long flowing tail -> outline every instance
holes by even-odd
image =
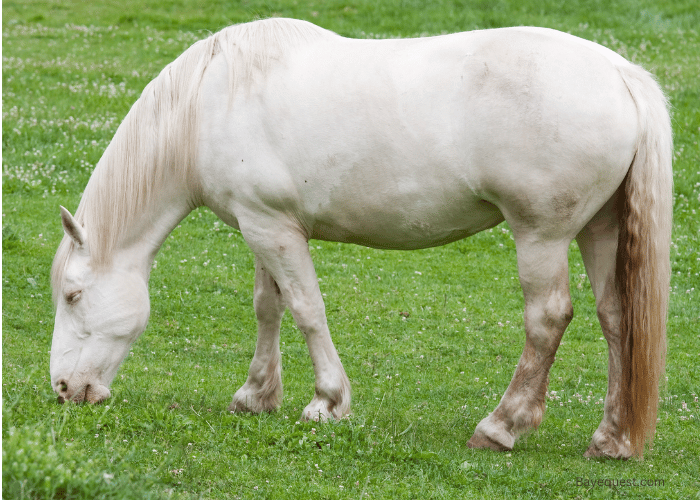
[[[672,218],[672,132],[666,97],[654,78],[642,68],[634,65],[618,68],[638,109],[640,130],[637,151],[624,183],[624,193],[619,213],[620,232],[618,241],[616,279],[621,302],[622,372],[622,425],[628,430],[633,454],[643,457],[645,443],[652,445],[656,426],[660,379],[664,374],[666,351],[666,327],[670,282],[670,253]]]

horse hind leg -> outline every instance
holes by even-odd
[[[545,398],[549,372],[562,336],[573,315],[569,291],[568,264],[568,248],[570,240],[551,242],[529,241],[525,238],[516,238],[519,273],[525,300],[525,311],[524,315],[526,336],[525,347],[511,382],[495,410],[478,424],[467,446],[474,448],[489,448],[499,451],[512,449],[517,436],[539,426],[545,410]]]
[[[590,445],[583,456],[588,457],[605,456],[615,458],[629,458],[632,453],[630,443],[622,424],[622,341],[620,331],[620,318],[621,310],[620,299],[615,282],[616,258],[618,239],[618,224],[616,215],[613,210],[615,202],[613,197],[576,237],[592,287],[596,302],[597,313],[602,330],[608,344],[608,387],[604,405],[604,416],[593,436]]]
[[[276,410],[281,404],[282,396],[281,363],[279,342],[280,338],[280,326],[285,307],[279,288],[273,278],[264,268],[260,260],[256,258],[255,284],[254,289],[254,306],[258,324],[258,335],[255,353],[251,362],[246,382],[235,394],[231,403],[228,407],[228,411],[257,413]]]

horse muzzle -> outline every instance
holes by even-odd
[[[55,382],[54,389],[58,394],[57,400],[60,405],[67,401],[71,401],[77,403],[81,403],[86,401],[93,404],[102,402],[111,396],[109,388],[99,383],[73,384],[69,381],[62,379]]]

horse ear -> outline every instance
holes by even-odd
[[[78,247],[84,247],[87,241],[86,234],[84,228],[76,221],[68,210],[62,206],[60,207],[61,213],[62,224],[66,234],[71,237]]]

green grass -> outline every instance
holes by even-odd
[[[700,331],[700,154],[699,11],[696,0],[545,1],[485,0],[467,2],[392,0],[325,1],[164,1],[7,1],[3,1],[3,359],[3,498],[155,498],[698,498]],[[311,246],[334,340],[353,385],[353,416],[336,424],[298,423],[296,419],[313,394],[313,375],[303,339],[287,314],[282,329],[285,400],[279,412],[257,416],[228,414],[225,409],[236,389],[244,382],[256,340],[252,303],[253,259],[241,237],[204,209],[191,213],[164,244],[151,279],[152,316],[147,331],[135,345],[112,385],[112,398],[100,406],[58,405],[49,383],[48,364],[53,318],[48,271],[61,234],[58,205],[75,208],[91,171],[123,117],[147,82],[192,42],[226,25],[272,14],[306,19],[350,37],[411,36],[517,24],[549,26],[602,43],[655,72],[671,97],[676,148],[673,265],[667,381],[663,388],[656,444],[644,461],[585,460],[581,456],[601,418],[607,371],[607,349],[595,317],[594,303],[577,249],[571,251],[571,285],[576,315],[564,338],[552,371],[547,413],[541,427],[506,454],[467,449],[466,442],[478,421],[494,408],[508,383],[523,347],[522,306],[512,238],[506,225],[445,247],[413,252],[381,252],[359,247],[312,241]],[[636,480],[637,486],[584,483],[579,480]]]

